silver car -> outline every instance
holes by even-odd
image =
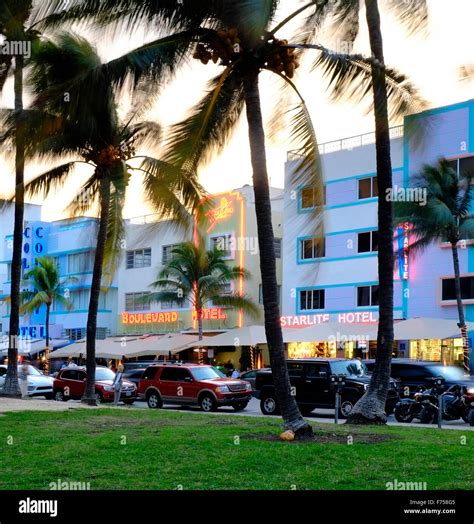
[[[43,396],[49,399],[53,399],[53,378],[45,375],[38,369],[31,365],[27,365],[27,388],[28,396],[32,397],[39,396]],[[3,387],[7,369],[7,365],[0,365],[0,387]],[[17,370],[20,374],[20,365]]]

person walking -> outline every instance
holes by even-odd
[[[239,370],[237,368],[235,369],[234,369],[231,375],[231,378],[240,378],[241,374]]]
[[[27,362],[25,362],[19,367],[19,371],[18,376],[20,389],[22,398],[24,399],[28,398],[28,375],[29,371]]]
[[[123,380],[123,374],[124,368],[122,364],[119,364],[116,375],[115,375],[113,383],[114,391],[114,406],[118,406],[120,399]]]

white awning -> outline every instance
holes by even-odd
[[[445,319],[420,317],[401,321],[394,323],[394,340],[438,339],[460,338],[461,335],[457,319]],[[467,322],[467,331],[474,331],[474,322]]]
[[[304,328],[283,328],[284,342],[338,342],[342,343],[352,341],[361,341],[376,340],[377,336],[377,324],[356,324],[332,322],[327,322]]]
[[[255,326],[248,326],[240,328],[232,329],[224,333],[211,337],[205,337],[205,340],[196,342],[191,346],[195,347],[206,346],[212,347],[229,346],[254,346],[258,344],[267,344],[264,326],[253,325]]]

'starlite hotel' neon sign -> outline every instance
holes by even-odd
[[[230,200],[226,197],[221,197],[220,200],[219,206],[215,207],[207,212],[206,215],[209,221],[209,225],[207,230],[208,234],[215,226],[218,222],[227,220],[234,212],[234,209]]]
[[[174,311],[169,312],[159,312],[135,313],[121,312],[122,324],[142,324],[165,323],[172,323],[177,322],[179,318],[179,314]]]
[[[330,321],[330,314],[314,314],[312,315],[282,316],[280,319],[281,327],[297,327],[310,326],[322,324]],[[355,312],[339,313],[335,319],[337,322],[346,324],[359,323],[375,323],[377,320],[372,312],[357,311]]]

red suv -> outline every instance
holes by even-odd
[[[53,391],[54,399],[58,401],[66,401],[70,399],[81,399],[84,393],[85,389],[86,372],[85,367],[72,366],[60,370],[53,383]],[[116,374],[107,367],[99,366],[96,369],[96,382],[95,387],[97,402],[112,402],[114,399],[114,392],[113,381]],[[132,404],[136,400],[137,392],[136,386],[131,382],[127,380],[123,380],[121,391],[121,400],[126,404]]]
[[[228,378],[214,367],[209,365],[189,364],[164,364],[149,366],[143,374],[138,387],[138,396],[147,400],[148,406],[152,408],[161,408],[166,403],[184,405],[197,405],[205,412],[215,411],[219,406],[232,406],[237,412],[245,409],[252,396],[252,388],[251,384],[243,380]]]

